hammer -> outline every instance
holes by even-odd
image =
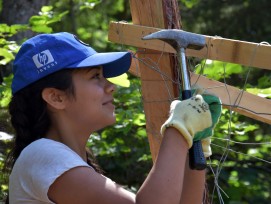
[[[182,84],[181,82],[182,98],[183,100],[191,98],[192,94],[191,89],[190,80],[187,68],[185,51],[187,47],[188,48],[198,50],[202,49],[206,44],[204,36],[176,29],[166,29],[148,35],[142,38],[143,40],[158,39],[163,41],[171,45],[177,52],[178,61],[181,65],[180,70],[181,70]],[[189,151],[189,163],[191,169],[202,170],[206,168],[206,161],[202,149],[201,141],[194,141],[192,146]]]

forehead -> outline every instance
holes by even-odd
[[[103,67],[101,66],[96,66],[94,67],[89,67],[77,69],[74,69],[74,73],[85,73],[86,74],[93,71],[102,70]]]

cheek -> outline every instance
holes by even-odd
[[[100,110],[102,106],[102,98],[103,94],[101,90],[97,89],[95,90],[85,90],[87,91],[81,90],[77,97],[77,109],[84,114],[84,112],[89,113],[87,114],[94,113]]]
[[[76,124],[85,126],[93,123],[96,119],[99,114],[97,113],[99,112],[98,109],[100,109],[96,106],[94,106],[94,101],[89,102],[89,101],[83,99],[81,100],[69,107],[68,112],[68,116],[70,119],[71,120],[75,122]]]

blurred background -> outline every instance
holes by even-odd
[[[12,78],[11,72],[13,59],[20,46],[26,39],[39,33],[48,33],[64,31],[74,33],[83,41],[91,45],[99,52],[112,51],[120,51],[134,48],[109,42],[107,38],[109,22],[114,21],[126,21],[131,23],[130,6],[128,0],[116,0],[112,1],[100,0],[0,0],[0,168],[3,168],[5,158],[10,148],[13,131],[9,121],[8,106],[11,95],[10,85]],[[207,173],[207,186],[210,202],[214,203],[237,204],[244,204],[248,203],[261,204],[271,203],[271,158],[270,154],[271,130],[270,125],[233,113],[228,110],[223,110],[223,115],[215,130],[213,142],[213,155]],[[141,96],[140,79],[128,73],[126,87],[119,86],[115,96],[117,119],[116,125],[100,131],[90,137],[88,144],[96,156],[99,163],[108,177],[132,191],[136,192],[144,180],[151,167],[152,163],[146,131],[146,125]],[[206,35],[215,36],[258,43],[263,42],[271,42],[271,1],[264,0],[178,0],[183,29],[188,31]],[[246,67],[240,65],[220,62],[204,60],[198,64],[205,64],[204,73],[207,77],[224,82],[237,87],[242,88],[247,78],[246,90],[253,93],[269,99],[271,95],[271,71]],[[8,190],[7,180],[1,169],[0,176],[0,202]],[[220,160],[226,148],[228,155],[222,166]],[[230,140],[225,140],[230,134]],[[217,167],[222,168],[217,172]],[[196,69],[192,68],[196,72],[200,72]]]

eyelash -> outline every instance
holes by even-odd
[[[100,79],[101,78],[101,74],[100,73],[96,73],[92,78],[93,79]]]

